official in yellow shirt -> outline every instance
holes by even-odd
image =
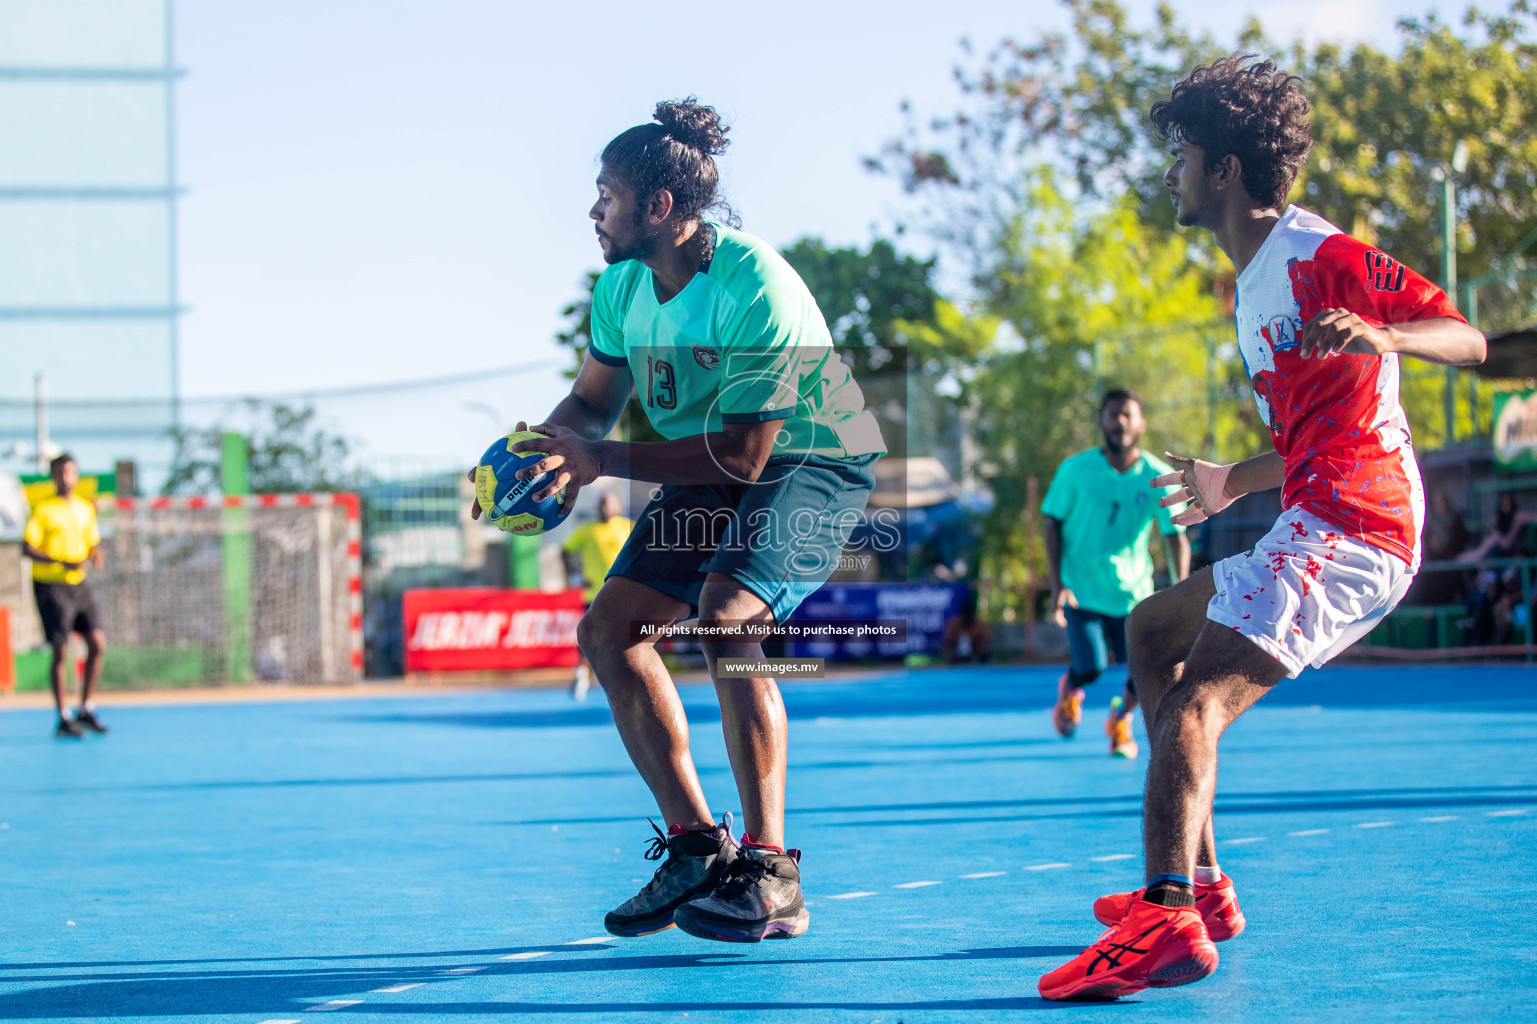
[[[80,476],[72,456],[63,453],[49,464],[56,495],[39,500],[33,507],[24,534],[24,554],[31,560],[34,594],[45,637],[52,650],[51,678],[59,721],[54,734],[61,738],[81,738],[87,730],[103,734],[109,730],[95,717],[92,697],[100,675],[106,643],[99,612],[86,580],[88,563],[102,565],[101,541],[94,505],[74,493]],[[86,641],[87,657],[81,684],[80,709],[72,716],[66,704],[65,677],[67,643],[70,632],[78,632]]]
[[[608,573],[633,529],[633,521],[620,515],[622,508],[618,495],[609,490],[600,499],[598,520],[577,528],[561,547],[568,574],[581,580],[584,585],[584,599],[590,605],[603,585]],[[583,657],[577,665],[572,688],[573,698],[584,700],[590,685],[590,669]]]

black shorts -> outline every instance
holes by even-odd
[[[49,583],[34,581],[33,586],[36,602],[45,636],[50,646],[60,647],[66,644],[70,632],[78,632],[83,636],[100,627],[101,618],[88,584]]]

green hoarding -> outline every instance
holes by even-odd
[[[1537,391],[1497,393],[1494,397],[1494,418],[1493,447],[1496,466],[1501,470],[1526,472],[1537,471]]]

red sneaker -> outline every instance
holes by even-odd
[[[1044,998],[1055,1000],[1113,999],[1152,987],[1168,987],[1192,983],[1212,974],[1218,963],[1218,953],[1194,907],[1164,907],[1137,899],[1118,924],[1105,932],[1095,944],[1061,967],[1040,978],[1037,989]]]
[[[1237,902],[1232,879],[1224,874],[1217,883],[1195,883],[1196,907],[1212,941],[1221,942],[1238,936],[1246,928],[1246,919]],[[1118,924],[1132,904],[1141,901],[1145,888],[1134,891],[1109,895],[1097,899],[1093,905],[1093,914],[1100,923],[1110,926]]]

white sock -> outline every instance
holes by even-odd
[[[94,701],[86,701],[80,705],[80,711],[94,714]]]
[[[1217,884],[1221,879],[1222,875],[1220,866],[1214,864],[1210,866],[1197,865],[1195,869],[1194,880],[1197,884]]]

